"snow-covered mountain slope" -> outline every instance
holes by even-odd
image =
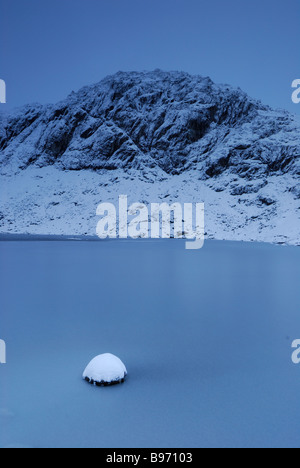
[[[149,73],[119,73],[69,96],[57,105],[30,105],[0,119],[0,177],[1,187],[0,232],[58,234],[95,234],[97,204],[104,201],[116,200],[119,194],[128,194],[129,200],[148,202],[163,201],[206,202],[206,228],[208,237],[223,239],[261,240],[296,244],[300,243],[300,189],[299,136],[300,124],[296,117],[285,111],[273,110],[242,92],[225,85],[215,85],[210,79],[177,72],[168,73],[156,71]]]

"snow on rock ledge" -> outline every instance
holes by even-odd
[[[94,385],[101,386],[105,386],[123,383],[127,375],[127,371],[125,366],[120,359],[115,356],[111,354],[103,354],[94,358],[88,365],[85,370],[83,374],[83,379],[90,383]]]

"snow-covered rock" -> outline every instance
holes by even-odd
[[[95,235],[97,221],[95,215],[96,206],[102,202],[114,202],[119,194],[127,194],[131,202],[204,202],[206,206],[206,231],[209,238],[241,240],[257,240],[295,244],[299,243],[300,222],[299,207],[300,144],[299,137],[300,124],[298,118],[283,110],[273,110],[259,101],[249,98],[244,92],[226,85],[216,85],[208,78],[176,72],[166,73],[158,70],[150,73],[118,73],[93,86],[86,87],[56,105],[30,105],[0,118],[0,233],[17,233],[83,235]]]
[[[114,384],[123,383],[127,375],[127,371],[125,366],[119,358],[111,354],[103,354],[94,358],[88,365],[85,370],[83,374],[83,379],[87,381],[92,384],[100,386],[112,385]]]

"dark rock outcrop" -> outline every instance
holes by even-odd
[[[284,111],[274,111],[243,93],[240,89],[236,90],[224,85],[216,85],[208,78],[194,77],[184,73],[167,73],[157,71],[150,73],[119,73],[102,81],[96,85],[84,88],[56,105],[43,106],[37,105],[26,106],[6,117],[0,117],[0,167],[2,172],[8,165],[10,171],[17,172],[30,166],[42,167],[52,165],[63,170],[84,170],[147,169],[158,167],[168,174],[178,174],[195,167],[201,179],[215,178],[225,173],[231,173],[248,180],[280,173],[290,173],[296,176],[300,175],[299,156],[300,152],[299,133],[299,124],[293,116]]]

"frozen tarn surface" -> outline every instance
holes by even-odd
[[[183,241],[152,241],[56,242],[0,242],[0,335],[7,343],[7,365],[0,367],[0,446],[61,447],[195,447],[200,446],[267,447],[299,447],[300,433],[300,367],[291,363],[292,341],[299,338],[300,322],[299,278],[300,274],[300,252],[298,248],[256,244],[208,241],[200,252],[187,252]],[[125,385],[98,389],[83,382],[82,371],[92,357],[108,350],[122,358],[130,371]]]
[[[208,78],[175,72],[167,73],[158,70],[150,73],[118,73],[67,97],[64,101],[52,106],[31,105],[0,117],[0,233],[72,235],[95,235],[97,220],[95,214],[97,205],[102,202],[114,201],[119,194],[127,194],[131,202],[204,202],[206,206],[206,225],[208,238],[231,240],[251,240],[290,244],[298,244],[300,228],[299,202],[300,192],[299,179],[300,129],[299,118],[282,110],[273,110],[245,94],[242,90],[215,84]]]

